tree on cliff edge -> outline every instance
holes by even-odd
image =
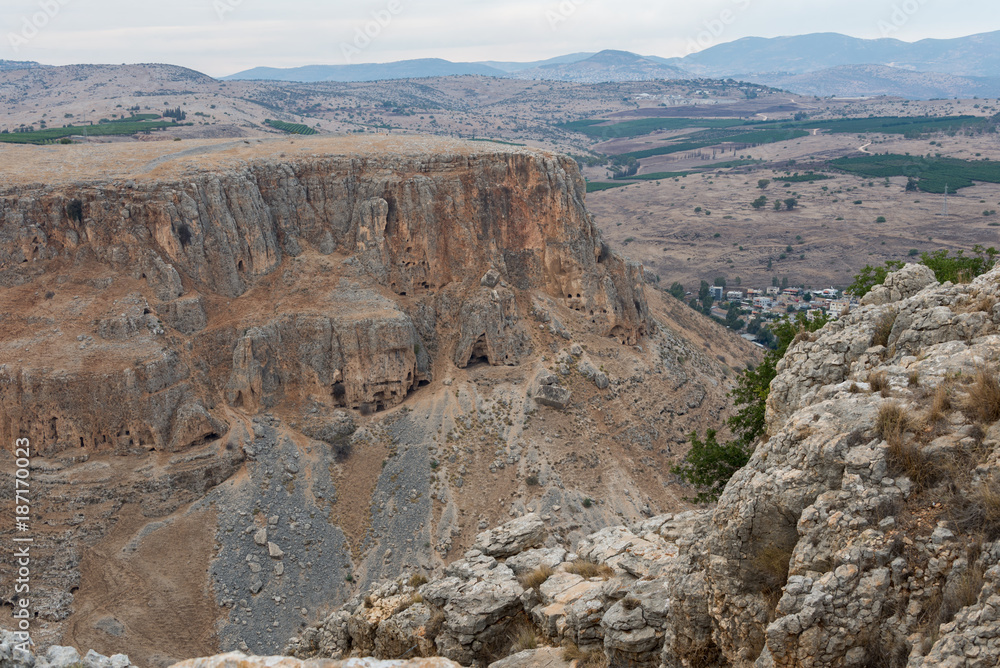
[[[735,438],[731,441],[720,443],[717,439],[717,430],[708,429],[703,442],[696,431],[690,435],[691,449],[680,464],[670,470],[696,488],[697,494],[689,500],[698,503],[709,503],[717,500],[732,476],[749,461],[758,440],[765,432],[765,420],[766,402],[778,363],[786,353],[788,348],[800,334],[817,331],[829,321],[825,316],[816,317],[811,321],[801,311],[794,319],[786,318],[771,326],[778,343],[777,349],[765,353],[763,361],[755,368],[749,367],[737,377],[736,386],[729,394],[739,410],[727,420],[727,425]]]

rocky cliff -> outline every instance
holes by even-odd
[[[603,244],[584,206],[585,187],[572,161],[529,149],[479,142],[375,137],[0,148],[7,168],[0,176],[0,438],[29,438],[33,446],[37,551],[36,640],[129,654],[140,666],[232,649],[272,653],[305,621],[340,604],[368,583],[413,569],[430,575],[462,554],[483,527],[532,510],[546,518],[552,538],[565,543],[608,524],[651,516],[684,503],[666,465],[696,426],[724,418],[732,372],[754,357],[746,343],[644,286],[643,272]],[[11,490],[12,459],[0,475],[1,488]]]
[[[485,665],[536,644],[565,647],[564,657],[593,665],[788,667],[984,667],[1000,665],[1000,399],[1000,268],[966,285],[938,284],[927,267],[912,265],[895,274],[858,309],[814,334],[801,334],[779,366],[767,407],[768,430],[747,466],[735,474],[715,508],[657,517],[629,525],[606,528],[568,546],[545,538],[546,521],[532,514],[480,535],[472,548],[439,579],[404,578],[372,587],[292,639],[286,651],[296,657],[399,656],[442,655],[466,665]]]

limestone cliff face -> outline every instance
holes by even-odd
[[[124,323],[125,314],[112,314],[101,330],[104,339],[119,341],[161,325],[191,334],[207,326],[202,298],[235,299],[274,284],[278,270],[303,255],[318,254],[351,264],[366,280],[312,297],[312,312],[268,317],[230,331],[228,341],[217,341],[200,379],[167,348],[143,350],[142,361],[96,375],[87,368],[53,378],[37,367],[29,373],[15,364],[0,365],[4,416],[0,436],[42,434],[40,446],[47,451],[78,445],[166,449],[220,431],[203,412],[221,402],[236,408],[269,409],[287,399],[326,394],[332,405],[375,410],[396,405],[433,373],[427,350],[442,344],[454,346],[452,357],[459,368],[480,357],[494,365],[516,365],[530,349],[517,296],[537,289],[587,315],[600,333],[634,345],[650,326],[640,270],[606,250],[584,207],[584,184],[571,161],[528,151],[485,152],[468,154],[360,157],[317,156],[289,161],[259,161],[174,182],[105,183],[53,192],[47,188],[14,189],[0,198],[0,282],[8,286],[25,283],[40,272],[90,261],[110,272],[146,281],[155,297]],[[425,321],[420,329],[390,296],[405,297]],[[454,327],[459,341],[438,341],[438,323]],[[103,391],[69,391],[99,384]],[[496,274],[491,286],[480,280],[489,272]],[[223,381],[219,368],[231,369]]]

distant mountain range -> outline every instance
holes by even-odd
[[[0,60],[0,71],[4,71],[24,69],[32,68],[42,66],[38,63],[33,61],[20,61]]]
[[[788,74],[780,73],[755,75],[748,77],[757,83],[806,95],[851,97],[890,96],[918,99],[945,98],[1000,97],[1000,77],[969,77],[933,72],[921,72],[876,65],[846,65],[803,74]]]
[[[1000,97],[1000,31],[952,39],[928,39],[910,43],[894,39],[865,40],[834,33],[772,38],[749,37],[712,47],[682,58],[664,58],[611,50],[576,53],[540,61],[522,62],[453,62],[435,58],[353,65],[315,65],[293,68],[259,67],[221,78],[225,80],[269,80],[291,82],[354,82],[466,75],[585,83],[712,78],[732,78],[806,94],[824,96],[865,96],[888,95],[920,99],[946,97]],[[38,63],[0,60],[0,71],[43,66]]]
[[[880,65],[906,70],[979,77],[1000,77],[1000,31],[959,38],[942,40],[928,39],[910,43],[894,39],[859,39],[835,33],[821,33],[792,37],[762,38],[750,37],[718,45],[686,57],[667,61],[698,76],[713,77],[726,77],[739,74],[746,76],[763,73],[803,74],[848,65]]]
[[[463,75],[479,75],[497,77],[505,77],[509,75],[508,71],[478,63],[454,63],[443,59],[429,58],[378,64],[339,65],[315,65],[284,69],[265,67],[259,67],[222,78],[224,80],[264,80],[306,82],[310,83],[326,81],[343,82],[358,82]]]

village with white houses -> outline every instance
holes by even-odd
[[[733,322],[730,313],[735,305],[740,308],[739,319],[745,323],[741,330],[744,338],[761,346],[758,327],[753,326],[755,322],[761,324],[801,312],[810,320],[822,315],[834,321],[858,304],[858,299],[832,287],[820,290],[797,287],[770,286],[764,289],[716,286],[707,287],[712,298],[711,316],[723,321]],[[687,293],[687,299],[698,296]]]

